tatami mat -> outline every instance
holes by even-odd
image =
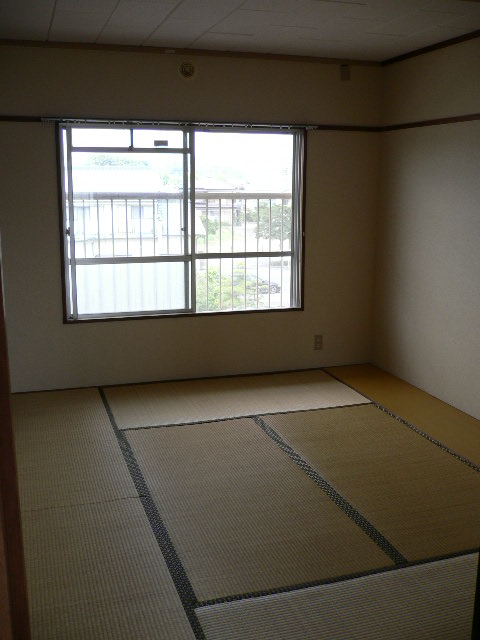
[[[423,430],[461,455],[480,465],[480,421],[394,376],[371,365],[353,365],[355,366],[333,367],[328,369],[332,374],[378,403],[386,407],[418,428]]]
[[[118,426],[128,430],[119,435],[125,456],[129,459],[128,441],[137,460],[128,459],[137,483],[136,490],[98,389],[21,394],[12,397],[33,640],[199,640],[202,636],[188,620],[194,605],[207,640],[378,640],[464,640],[469,639],[478,553],[397,569],[383,550],[391,543],[411,561],[478,548],[480,537],[480,473],[369,403],[372,398],[464,456],[480,464],[479,422],[393,377],[370,367],[332,368],[346,385],[319,371],[114,387],[105,390]],[[259,414],[386,538],[376,544],[343,510],[344,502],[333,503],[308,474],[288,456],[296,456],[257,418],[216,419]],[[156,526],[148,489],[167,530]],[[256,597],[277,588],[297,586],[293,592]],[[256,594],[245,600],[226,602],[228,595]],[[195,603],[185,578],[189,579],[199,602]],[[202,602],[217,599],[223,603],[202,607]],[[147,482],[134,474],[137,463]],[[171,575],[182,593],[181,603]],[[172,544],[164,546],[166,531]]]
[[[23,511],[138,496],[97,389],[83,389],[55,392],[22,394],[12,396],[13,417],[21,506]]]
[[[128,432],[128,439],[175,547],[193,586],[198,600],[203,600],[297,584],[392,565],[391,561],[371,539],[345,515],[301,469],[249,418],[221,422],[133,431]]]
[[[178,424],[252,415],[260,413],[277,412],[354,404],[368,402],[364,397],[319,370],[301,372],[159,383],[106,388],[105,392],[119,428],[131,428],[154,425]]]
[[[265,416],[264,420],[279,433],[348,500],[410,561],[477,548],[480,544],[480,473],[465,464],[373,405],[367,405],[291,414]]]
[[[363,577],[348,581],[310,588],[292,593],[285,593],[247,600],[209,606],[198,609],[197,613],[208,640],[444,640],[470,640],[478,554],[464,556]]]
[[[193,634],[139,499],[139,498],[30,512],[23,515],[26,564],[33,635],[33,640],[127,640],[194,640]]]

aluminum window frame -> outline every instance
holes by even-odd
[[[64,323],[158,317],[211,315],[236,313],[283,312],[303,309],[304,229],[305,151],[305,128],[285,125],[242,125],[176,123],[145,123],[134,121],[90,121],[58,120],[57,125],[59,194],[61,218],[63,277]],[[286,134],[293,135],[291,210],[291,228],[290,249],[277,251],[245,251],[235,251],[232,238],[232,251],[197,252],[195,229],[196,193],[195,188],[195,132],[236,132]],[[75,234],[72,155],[76,152],[119,153],[165,153],[183,154],[183,191],[181,196],[183,211],[183,253],[168,255],[77,258],[75,254]],[[83,265],[160,263],[183,262],[185,271],[184,281],[185,307],[172,309],[156,309],[88,314],[78,312],[76,280],[76,267]],[[257,258],[257,280],[258,276],[258,259],[263,258],[280,258],[282,266],[284,258],[290,258],[290,306],[258,308],[258,283],[257,286],[257,308],[255,308],[197,311],[196,296],[196,264],[199,260],[228,259]],[[99,129],[118,128],[130,130],[130,147],[73,147],[72,142],[72,129],[82,127]],[[144,148],[133,146],[133,132],[140,129],[181,131],[183,135],[183,147],[164,147]],[[283,232],[283,220],[284,200],[282,199],[281,227]],[[254,194],[260,198],[268,199],[268,194]],[[220,212],[222,196],[227,194],[218,193]],[[245,265],[245,283],[247,278],[247,270]],[[128,248],[128,223],[126,243]],[[245,216],[247,199],[244,200]],[[112,224],[113,228],[113,204],[112,200]],[[115,239],[112,230],[112,244]],[[268,244],[271,250],[271,237]],[[272,204],[270,199],[270,218]]]

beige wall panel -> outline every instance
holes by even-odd
[[[458,116],[480,112],[480,37],[457,45],[444,48],[388,66],[384,68],[384,87],[383,120],[384,124],[394,124],[439,118]]]
[[[383,136],[383,157],[381,177],[382,199],[379,219],[376,294],[375,364],[440,398],[475,417],[480,418],[479,380],[480,376],[480,252],[480,177],[480,122],[470,122],[393,132]]]
[[[352,66],[350,81],[341,81],[339,65],[317,62],[302,62],[214,56],[187,56],[172,54],[3,46],[0,50],[0,64],[2,71],[0,82],[0,113],[14,115],[45,115],[118,118],[199,119],[242,122],[369,124],[379,124],[381,67],[372,66]],[[192,79],[183,79],[178,70],[183,60],[193,61],[197,71]]]
[[[378,139],[376,134],[325,132],[310,132],[308,138],[305,292],[305,311],[123,321],[63,325],[61,269],[54,130],[53,124],[1,123],[0,128],[2,151],[0,158],[0,192],[3,196],[0,217],[3,245],[6,309],[13,391],[32,390],[303,368],[368,361],[371,357],[371,337],[374,239],[376,206],[376,168]],[[324,350],[313,351],[313,333],[324,333]]]
[[[0,223],[4,240],[6,304],[14,391],[297,368],[368,360],[370,356],[373,233],[375,212],[377,138],[368,134],[310,133],[308,146],[306,287],[305,312],[294,312],[100,323],[63,326],[54,129],[52,124],[2,124],[0,191],[2,195]],[[0,82],[0,114],[47,115],[269,122],[324,122],[376,124],[379,117],[380,67],[353,66],[351,82],[340,81],[338,65],[225,57],[191,56],[198,69],[192,80],[181,79],[178,69],[183,56],[126,52],[4,46],[0,50],[3,72]],[[326,338],[323,352],[313,352],[313,334],[321,332]]]
[[[310,143],[308,147],[305,292],[305,310],[312,319],[316,317],[316,333],[324,333],[324,352],[339,363],[344,359],[365,362],[371,359],[371,341],[373,296],[375,229],[378,188],[377,177],[378,151],[380,140],[378,134],[325,132],[311,132],[309,136]],[[312,336],[306,336],[308,342]]]

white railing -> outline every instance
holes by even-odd
[[[195,215],[187,214],[181,193],[75,193],[73,197],[74,229],[68,230],[74,240],[76,279],[72,286],[83,316],[113,315],[121,311],[126,313],[153,308],[176,309],[182,306],[182,300],[177,300],[179,290],[186,310],[193,305],[199,312],[292,307],[291,277],[292,259],[291,240],[292,230],[291,195],[283,193],[197,192],[194,204]],[[122,286],[113,290],[109,284],[114,278],[117,284],[122,278]],[[166,293],[174,291],[175,300],[164,300]]]
[[[180,255],[184,253],[184,241],[186,229],[182,193],[77,193],[73,196],[75,249],[76,260],[134,256],[138,257]],[[195,253],[222,254],[227,253],[268,251],[281,252],[290,251],[291,222],[291,195],[283,193],[197,192],[195,200]]]

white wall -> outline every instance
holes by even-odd
[[[480,104],[480,38],[476,38],[426,54],[411,58],[384,68],[382,110],[383,124],[395,124],[478,113]]]
[[[380,115],[381,69],[377,66],[352,66],[350,81],[340,81],[339,65],[317,62],[282,61],[260,59],[197,55],[188,57],[172,54],[87,50],[63,48],[0,46],[0,114],[94,117],[181,119],[279,123],[295,123],[378,124]],[[185,79],[179,75],[179,66],[186,58],[196,65],[196,73],[192,79]]]
[[[3,247],[7,320],[12,386],[15,391],[302,368],[369,361],[371,357],[373,276],[377,181],[378,139],[377,134],[337,132],[309,132],[308,137],[306,221],[305,305],[304,311],[182,318],[171,318],[63,325],[54,124],[0,123],[0,225]],[[379,122],[380,68],[353,66],[351,82],[340,82],[338,65],[198,56],[196,76],[190,81],[180,78],[178,67],[183,58],[173,55],[20,47],[0,47],[0,65],[5,71],[0,80],[0,114],[178,119],[183,118],[234,121],[307,123],[323,121],[350,124],[375,124]],[[324,333],[324,351],[313,351],[313,333]]]
[[[381,184],[377,246],[374,362],[381,367],[480,419],[480,120],[390,132],[382,135]],[[386,67],[385,107],[387,122],[403,122],[480,112],[480,38]]]

